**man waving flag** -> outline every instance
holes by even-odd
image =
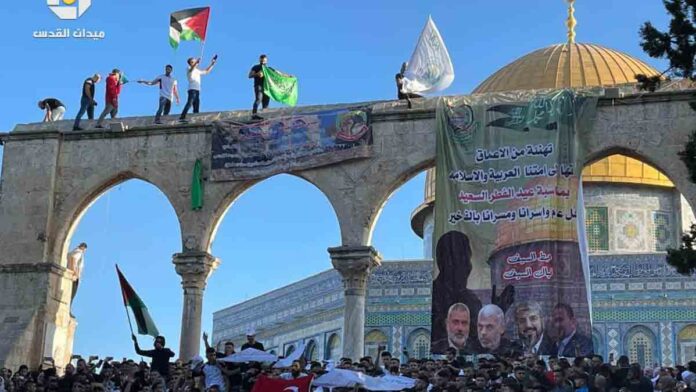
[[[149,335],[155,337],[159,336],[159,332],[145,305],[120,270],[117,265],[116,268],[123,298],[124,306],[130,307],[135,318],[139,334],[144,335]],[[130,315],[129,317],[129,325],[130,323]]]
[[[170,19],[170,45],[176,50],[181,40],[197,40],[203,42],[205,41],[210,13],[210,7],[204,7],[200,8],[196,8],[183,10],[172,13]]]
[[[419,38],[417,45],[403,74],[403,79],[402,93],[430,93],[442,90],[450,86],[454,79],[453,65],[444,42],[439,32],[430,16]]]

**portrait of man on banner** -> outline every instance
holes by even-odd
[[[565,90],[544,93],[524,92],[500,94],[494,98],[464,97],[453,99],[441,98],[437,111],[437,155],[432,316],[432,352],[442,354],[452,347],[462,354],[522,355],[527,354],[570,356],[586,355],[592,353],[588,296],[583,267],[583,260],[578,232],[578,193],[581,162],[577,162],[581,145],[580,133],[590,125],[597,99]]]

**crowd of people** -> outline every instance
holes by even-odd
[[[159,102],[154,121],[155,124],[162,124],[162,115],[169,115],[173,102],[179,105],[180,99],[177,80],[173,75],[174,69],[173,65],[165,65],[165,72],[152,80],[137,80],[140,84],[159,87]],[[200,105],[201,77],[211,72],[217,61],[218,56],[214,55],[208,68],[199,68],[201,58],[189,58],[187,62],[186,75],[188,83],[187,99],[179,118],[179,122],[187,122],[187,113],[192,109],[194,113],[199,113]],[[114,68],[106,79],[104,106],[96,124],[96,128],[104,128],[103,122],[108,114],[112,119],[117,118],[119,106],[119,98],[122,87],[127,81],[121,70]],[[80,105],[73,126],[74,131],[82,130],[81,125],[82,117],[86,114],[89,120],[94,119],[95,108],[98,104],[96,96],[96,86],[102,79],[101,75],[97,73],[84,80],[81,87]],[[258,64],[253,66],[249,73],[249,78],[253,79],[254,93],[255,100],[253,106],[252,115],[253,119],[262,119],[258,114],[259,104],[264,110],[268,107],[270,99],[263,89],[264,74],[262,68],[267,62],[267,55],[260,55]],[[66,112],[66,106],[61,100],[54,98],[46,98],[38,101],[38,106],[44,113],[43,122],[61,121],[64,117]]]
[[[291,380],[313,375],[315,380],[336,369],[358,372],[371,377],[391,376],[413,381],[413,387],[404,390],[418,392],[576,392],[694,392],[696,388],[696,360],[683,366],[642,368],[638,363],[629,363],[628,357],[622,355],[614,364],[605,362],[601,355],[573,358],[543,357],[529,355],[507,358],[490,356],[470,357],[457,356],[457,351],[453,348],[441,359],[425,359],[407,358],[404,362],[381,347],[375,358],[368,356],[359,359],[341,358],[338,362],[305,360],[301,357],[284,367],[268,363],[251,362],[240,363],[223,360],[236,352],[234,342],[226,342],[222,351],[210,346],[204,333],[206,358],[196,357],[189,361],[173,360],[176,354],[167,348],[164,337],[157,337],[151,350],[142,350],[133,335],[135,353],[141,356],[141,361],[125,359],[116,362],[111,356],[101,360],[94,356],[85,359],[78,356],[60,372],[49,359],[37,369],[30,369],[24,364],[14,371],[5,368],[1,369],[0,392],[252,392],[255,383],[262,375],[272,379]],[[253,349],[263,351],[263,345],[251,334],[240,350]],[[365,390],[361,386],[331,388],[336,392]],[[311,387],[316,391],[326,391],[327,387]],[[150,357],[151,363],[143,362],[142,357]]]
[[[174,66],[167,64],[164,73],[151,80],[138,80],[137,83],[149,86],[159,86],[158,108],[155,114],[154,124],[163,124],[161,117],[169,115],[173,102],[179,105],[180,97],[177,80],[174,76]],[[186,124],[188,111],[192,109],[194,114],[199,113],[200,107],[201,77],[211,72],[219,57],[215,55],[212,59],[210,65],[205,68],[199,68],[201,58],[191,58],[187,59],[186,75],[188,83],[187,99],[178,121]],[[119,98],[122,87],[127,81],[121,70],[115,68],[109,74],[106,79],[104,106],[96,124],[96,128],[104,128],[103,122],[108,114],[112,119],[117,118],[119,106]],[[260,120],[264,119],[259,114],[259,105],[261,110],[267,109],[271,100],[264,90],[264,77],[263,68],[268,62],[268,56],[262,53],[259,57],[259,62],[250,69],[248,78],[253,80],[253,90],[254,100],[252,108],[252,120]],[[73,124],[73,131],[83,130],[80,123],[85,113],[90,121],[94,118],[95,108],[98,104],[96,97],[96,86],[102,79],[101,74],[97,73],[84,80],[81,89],[80,105]],[[66,112],[66,106],[60,99],[50,97],[38,101],[38,106],[44,113],[43,122],[50,122],[63,120]],[[396,74],[397,96],[399,100],[407,100],[409,109],[412,105],[411,98],[422,98],[417,94],[403,92],[405,63],[403,63],[401,72]]]

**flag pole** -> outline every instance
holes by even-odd
[[[127,307],[128,306],[124,305],[125,312],[126,312],[130,329],[132,336],[135,335],[132,326],[132,324],[129,312],[128,313]]]
[[[205,41],[201,41],[201,48],[200,59],[201,63],[203,61],[203,57],[205,46]]]
[[[132,337],[134,335],[135,335],[133,331],[132,324],[131,320],[130,315],[127,309],[127,305],[124,297],[124,309],[126,313]],[[115,264],[118,273],[120,271],[117,264]]]

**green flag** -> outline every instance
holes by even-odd
[[[296,77],[284,74],[264,65],[263,67],[264,81],[264,93],[274,100],[294,107],[297,103],[298,89]]]
[[[202,173],[202,164],[201,160],[196,160],[194,167],[192,179],[191,194],[191,206],[192,210],[200,210],[203,206],[203,183],[201,175]]]

